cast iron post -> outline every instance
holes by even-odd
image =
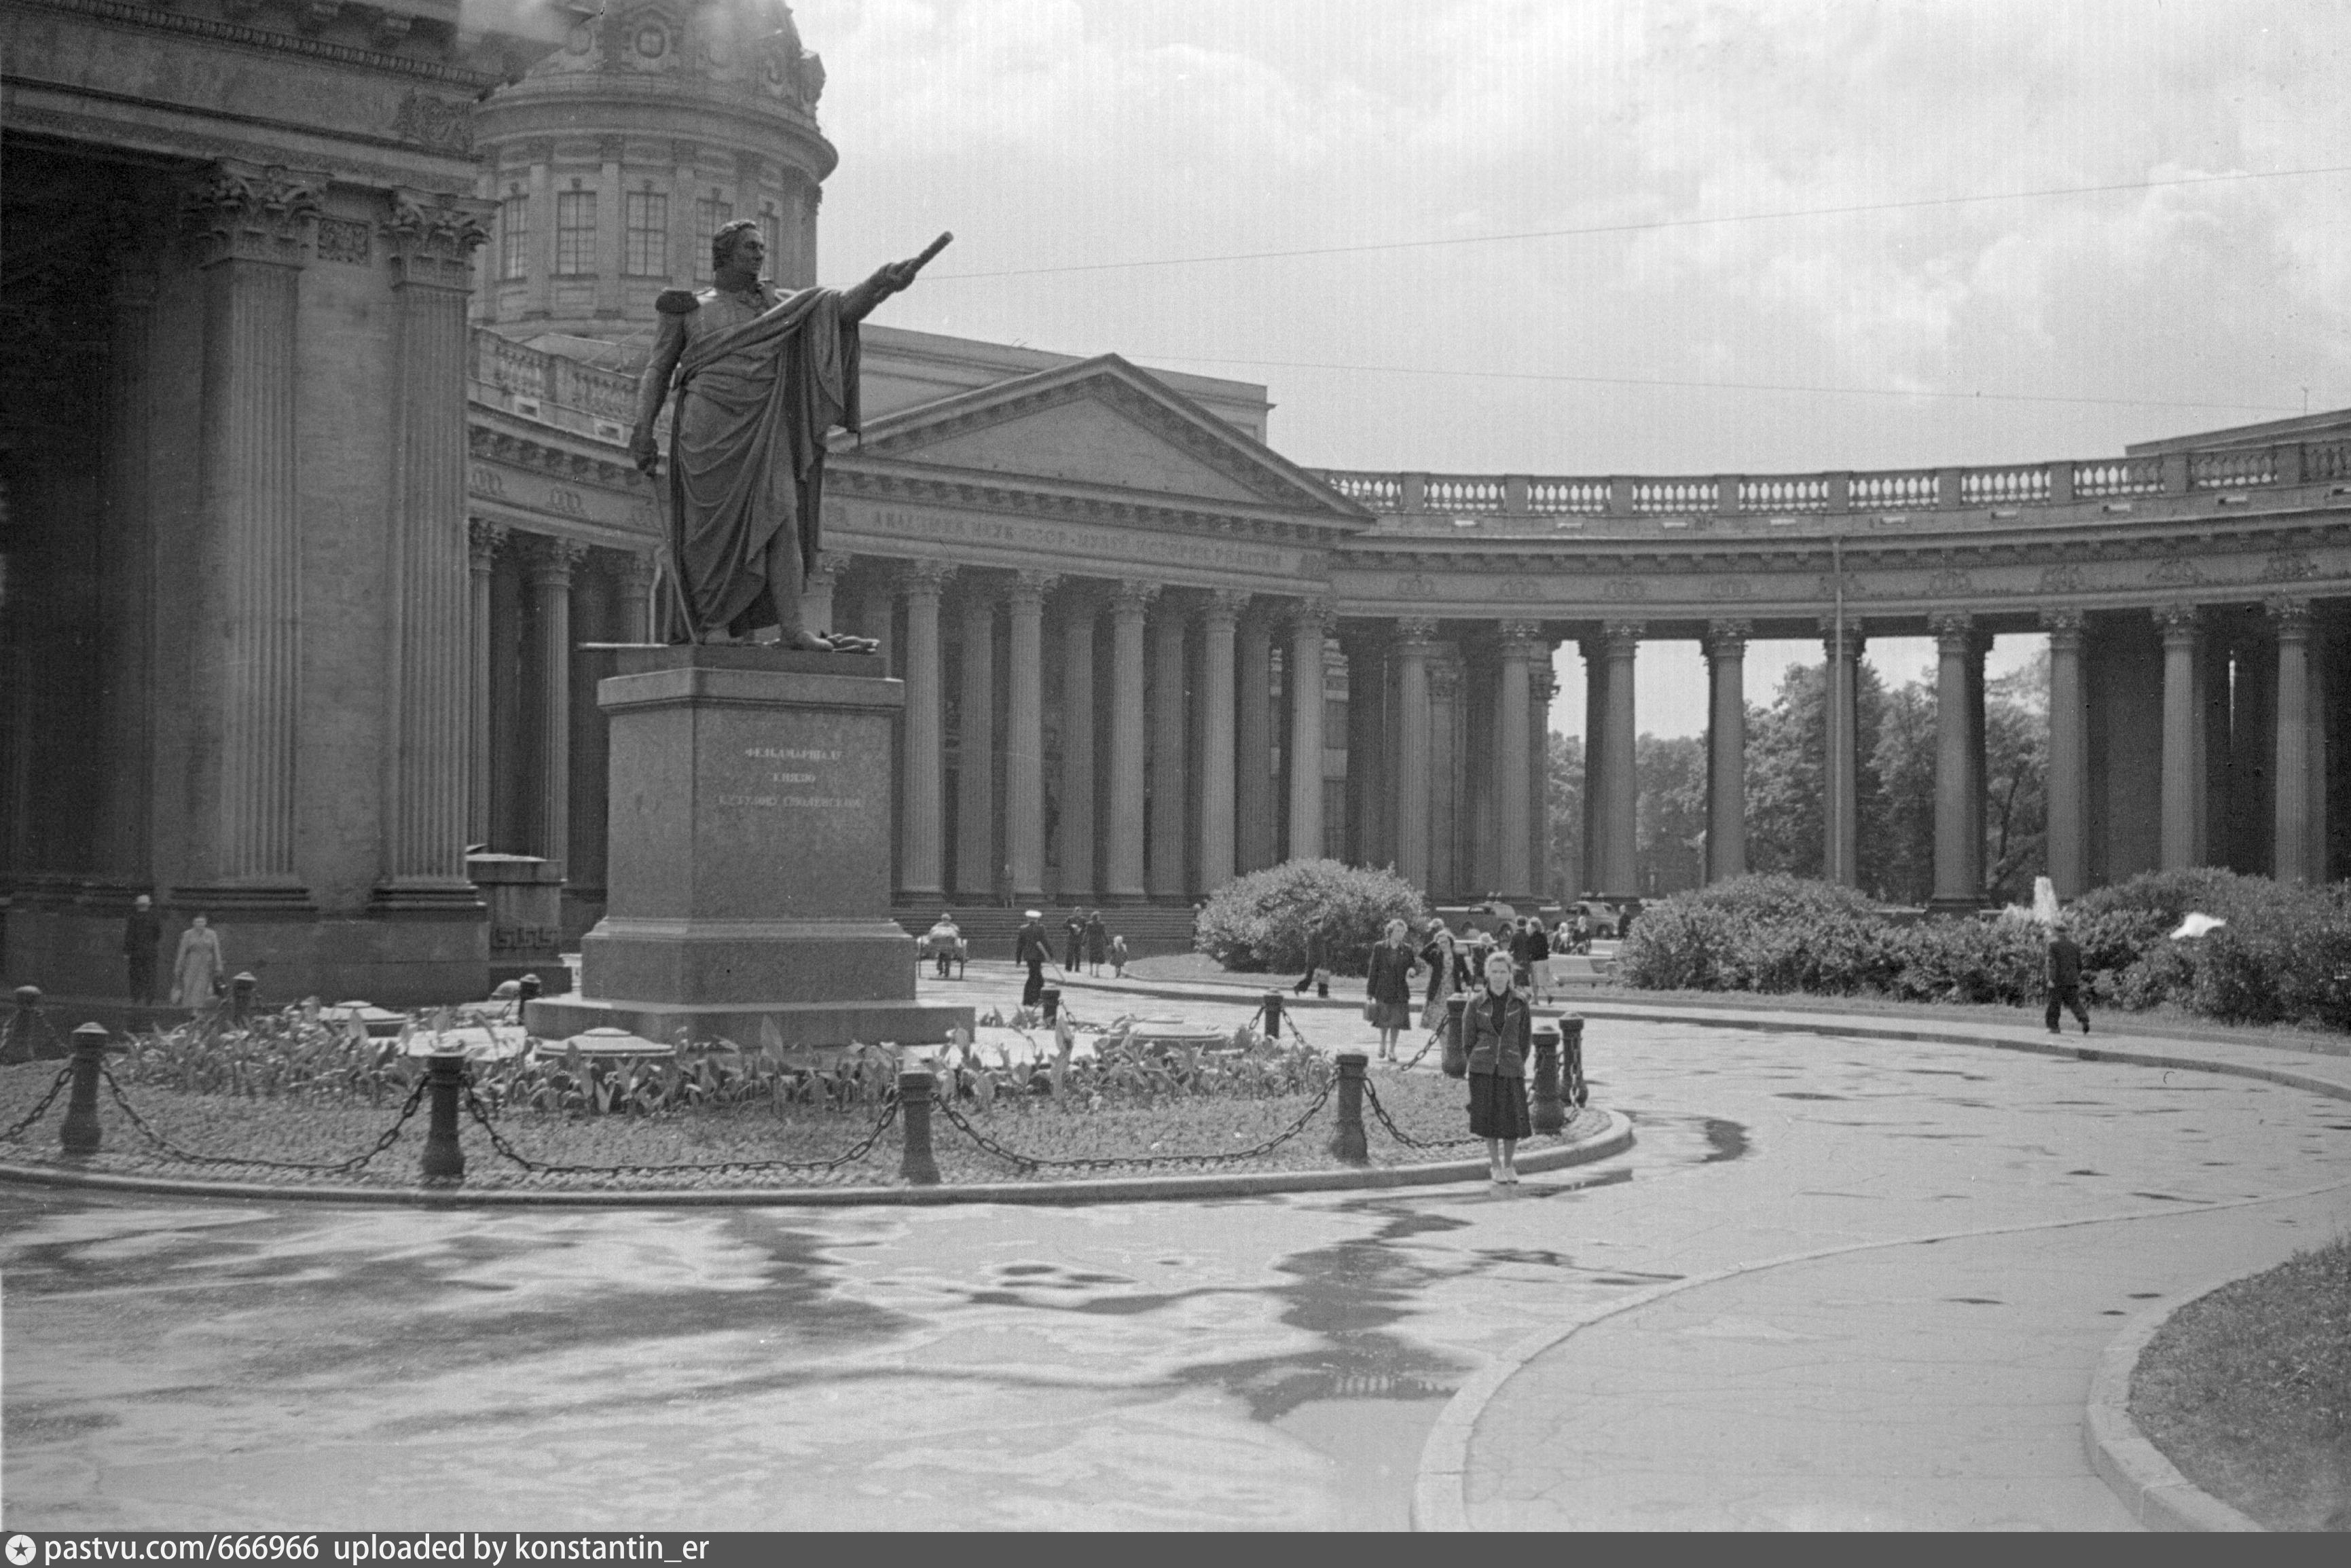
[[[421,1162],[421,1176],[427,1179],[462,1180],[465,1170],[464,1156],[458,1142],[458,1094],[465,1082],[465,1057],[462,1051],[437,1051],[427,1057],[427,1091],[430,1103],[430,1123]]]
[[[543,980],[535,973],[526,973],[517,980],[517,996],[520,1002],[527,1002],[539,998],[543,992]]]
[[[238,974],[231,980],[231,1021],[241,1026],[249,1023],[252,1015],[258,978],[248,970]]]
[[[1062,993],[1060,988],[1048,985],[1040,990],[1040,1006],[1043,1021],[1050,1026],[1056,1022],[1061,1006]]]
[[[1278,1041],[1280,1037],[1283,1005],[1281,995],[1277,991],[1270,990],[1263,993],[1260,1012],[1265,1032],[1269,1040]]]
[[[1581,1108],[1588,1103],[1588,1088],[1585,1081],[1583,1052],[1583,1036],[1585,1021],[1582,1015],[1567,1014],[1558,1019],[1563,1040],[1562,1060],[1562,1096],[1566,1103]]]
[[[11,1063],[35,1060],[39,1054],[39,1009],[43,993],[37,986],[23,985],[15,989],[16,1010],[9,1019],[4,1041],[0,1041],[0,1062]]]
[[[1367,1141],[1363,1120],[1363,1094],[1368,1058],[1364,1052],[1343,1052],[1336,1057],[1339,1076],[1337,1124],[1329,1146],[1330,1155],[1343,1163],[1361,1166],[1368,1163]]]
[[[1533,1030],[1534,1070],[1531,1097],[1531,1128],[1538,1134],[1562,1132],[1566,1123],[1561,1098],[1560,1055],[1561,1036],[1558,1028],[1546,1024]]]
[[[904,1070],[899,1076],[899,1113],[902,1124],[903,1152],[900,1176],[911,1185],[930,1186],[940,1184],[940,1176],[933,1152],[931,1114],[935,1079],[933,1072],[924,1069]]]
[[[70,1155],[92,1155],[100,1149],[101,1136],[97,1112],[99,1082],[109,1038],[106,1029],[93,1020],[73,1030],[71,1066],[72,1079],[68,1109],[60,1130],[61,1151]]]
[[[1464,1039],[1465,1019],[1468,999],[1465,995],[1457,994],[1447,998],[1446,1040],[1443,1050],[1451,1059],[1459,1060],[1466,1048]]]

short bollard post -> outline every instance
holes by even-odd
[[[1362,1165],[1368,1164],[1368,1145],[1363,1118],[1363,1100],[1368,1057],[1363,1052],[1344,1052],[1337,1055],[1338,1082],[1337,1124],[1329,1146],[1329,1154],[1344,1164]]]
[[[103,1026],[93,1021],[78,1028],[72,1032],[71,1084],[68,1109],[60,1129],[60,1146],[64,1153],[76,1155],[94,1154],[100,1149],[101,1136],[98,1117],[98,1086],[110,1036]]]
[[[1581,1015],[1568,1014],[1558,1019],[1562,1040],[1562,1098],[1568,1103],[1582,1107],[1588,1103],[1589,1092],[1584,1075],[1583,1051],[1583,1037],[1585,1020]]]
[[[522,1003],[540,998],[543,993],[543,980],[535,973],[526,973],[517,980],[517,996]]]
[[[1048,1026],[1052,1024],[1058,1019],[1062,994],[1060,987],[1047,986],[1041,989],[1040,1001],[1042,1019]]]
[[[463,1180],[465,1162],[458,1140],[459,1093],[463,1086],[466,1058],[462,1051],[439,1051],[426,1057],[430,1121],[421,1162],[421,1176],[429,1180]]]
[[[0,1037],[0,1062],[14,1063],[34,1060],[39,1053],[39,1009],[43,993],[38,986],[26,985],[15,988],[16,1010],[9,1018],[4,1037]]]
[[[1560,1057],[1561,1037],[1558,1028],[1546,1024],[1533,1030],[1534,1070],[1531,1094],[1531,1119],[1532,1130],[1539,1134],[1562,1132],[1566,1119],[1561,1098]]]
[[[1465,1019],[1468,999],[1466,996],[1458,994],[1447,998],[1446,1038],[1445,1051],[1449,1060],[1462,1060],[1466,1048],[1464,1037]]]
[[[232,1022],[241,1025],[248,1023],[252,1016],[258,979],[249,971],[238,973],[231,981],[230,1014]]]
[[[1280,1033],[1283,1002],[1280,993],[1270,990],[1263,992],[1260,1011],[1265,1035],[1270,1040],[1278,1040]]]
[[[923,1068],[901,1071],[899,1078],[899,1114],[902,1125],[903,1151],[900,1175],[911,1185],[925,1186],[939,1185],[940,1177],[932,1145],[932,1099],[935,1080],[933,1072]]]

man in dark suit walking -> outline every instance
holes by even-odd
[[[1040,910],[1024,911],[1024,924],[1019,930],[1016,949],[1016,962],[1027,965],[1028,970],[1020,1005],[1024,1008],[1034,1008],[1040,1002],[1043,987],[1042,966],[1051,958],[1050,938]]]
[[[2062,1033],[2060,1021],[2062,1009],[2071,1009],[2085,1034],[2090,1031],[2089,1019],[2080,995],[2083,951],[2070,935],[2063,920],[2052,923],[2046,951],[2044,977],[2046,995],[2045,1022],[2049,1033]]]

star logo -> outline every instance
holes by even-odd
[[[5,1544],[5,1554],[8,1563],[16,1568],[24,1568],[34,1561],[37,1550],[35,1542],[27,1535],[17,1533],[10,1536]]]

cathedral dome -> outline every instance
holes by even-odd
[[[484,162],[482,194],[498,205],[476,298],[477,319],[510,337],[589,339],[642,349],[658,292],[707,281],[710,234],[736,217],[758,220],[768,242],[769,275],[788,288],[814,282],[820,183],[838,162],[814,113],[825,80],[821,59],[805,48],[784,0],[608,0],[600,13],[580,16],[563,44],[516,82],[495,92],[475,110],[475,146]]]

